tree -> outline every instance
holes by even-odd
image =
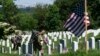
[[[74,6],[75,8],[75,4],[79,1],[77,0],[55,0],[54,4],[59,8],[60,20],[61,18],[62,22],[65,22],[67,17],[67,20],[69,16],[72,12]]]
[[[0,21],[3,21],[2,9],[2,0],[0,0]]]
[[[3,16],[0,10],[0,21],[3,21]]]
[[[90,18],[91,24],[90,23],[90,28],[100,28],[100,25],[99,27],[100,23],[100,7],[99,9],[100,5],[100,1],[98,0],[88,0],[88,6]]]
[[[37,5],[35,8],[34,6],[33,17],[36,21],[37,19],[37,25],[36,27],[39,31],[41,28],[45,28],[46,26],[45,20],[46,20],[48,9],[48,5]]]
[[[16,5],[14,5],[13,0],[2,0],[2,5],[3,7],[2,8],[3,12],[2,10],[3,15],[3,19],[7,22],[11,24],[17,23],[16,22],[17,16],[16,16],[18,11]]]
[[[46,20],[46,24],[47,30],[52,31],[61,30],[62,26],[61,28],[61,22],[59,12],[59,8],[55,5],[50,5],[48,8],[49,12],[48,10],[48,15]]]
[[[37,20],[33,19],[32,15],[31,15],[28,13],[22,13],[18,14],[19,17],[17,23],[17,27],[22,30],[31,30],[35,28],[36,28]]]

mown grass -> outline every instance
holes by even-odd
[[[81,51],[73,52],[71,51],[67,53],[63,54],[54,54],[50,56],[100,56],[100,50],[91,50],[87,52],[84,50],[79,50]],[[1,54],[0,52],[0,56],[19,56],[16,54]]]
[[[20,56],[16,54],[11,54],[3,53],[5,54],[1,53],[0,52],[0,56]]]

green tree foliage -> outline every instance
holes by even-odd
[[[3,16],[1,10],[0,13],[0,21],[3,21]]]
[[[32,15],[28,13],[22,13],[18,14],[19,17],[17,23],[17,27],[22,30],[30,30],[36,27],[37,21],[38,20],[33,19]]]
[[[48,6],[48,15],[46,21],[47,30],[56,31],[57,30],[61,30],[62,26],[61,28],[61,22],[60,18],[59,9],[56,5],[50,5],[52,6]]]
[[[5,22],[9,22],[10,24],[14,24],[16,22],[17,16],[16,16],[18,11],[17,10],[16,5],[14,5],[13,0],[2,0],[2,4],[3,8],[2,6],[3,19],[7,21]]]
[[[61,18],[62,22],[65,22],[66,21],[66,17],[67,19],[71,13],[74,6],[75,6],[76,2],[78,2],[78,0],[55,0],[54,4],[57,5],[58,9],[59,7],[60,20]]]
[[[46,22],[45,21],[48,15],[47,13],[48,11],[48,6],[47,5],[41,6],[43,5],[38,5],[34,8],[33,15],[34,20],[37,20],[37,24],[36,28],[38,29],[45,28],[46,24]]]
[[[0,0],[0,21],[3,21],[2,9],[2,0]]]
[[[2,4],[2,0],[0,0],[0,6]]]
[[[99,24],[100,26],[100,0],[88,0],[88,6],[90,18],[91,23],[90,26],[92,28],[98,28],[99,27],[100,28]]]

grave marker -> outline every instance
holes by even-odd
[[[98,40],[98,48],[100,51],[100,40]]]
[[[93,37],[91,37],[89,43],[89,45],[91,49],[95,49],[95,38]]]
[[[74,41],[73,40],[72,49],[72,50],[76,52],[78,49],[78,42]]]
[[[11,54],[11,47],[9,47],[9,54]]]
[[[53,54],[51,52],[51,47],[52,46],[48,45],[48,55],[49,55]]]

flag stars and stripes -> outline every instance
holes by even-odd
[[[84,16],[84,11],[85,11],[84,7],[84,3],[83,0],[80,0],[80,1],[76,6],[74,9],[73,13],[72,14],[68,20],[66,22],[64,26],[68,31],[70,31],[75,34],[75,36],[79,37],[85,30]]]

